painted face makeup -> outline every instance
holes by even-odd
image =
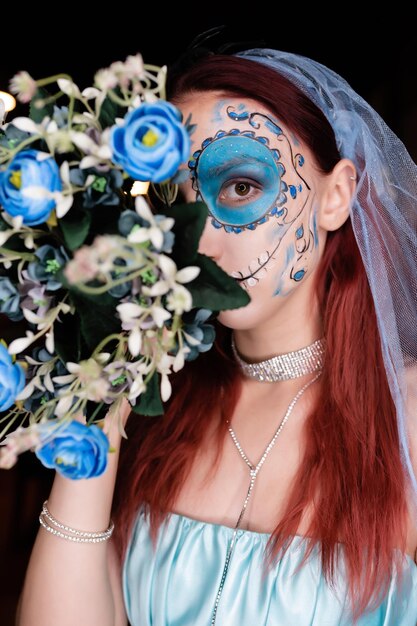
[[[229,135],[219,131],[211,142],[198,156],[198,189],[201,197],[209,207],[214,228],[223,228],[228,232],[240,233],[245,229],[254,229],[257,225],[265,222],[270,214],[283,204],[286,198],[284,193],[280,191],[283,168],[278,159],[278,155],[257,139],[242,135]]]
[[[243,237],[253,231],[254,244],[264,244],[261,248],[252,251],[250,261],[232,271],[232,275],[246,288],[254,288],[278,263],[283,265],[276,273],[277,278],[273,295],[286,295],[296,283],[302,281],[308,270],[308,261],[317,243],[314,234],[317,230],[313,208],[314,191],[302,171],[306,159],[299,151],[299,142],[292,134],[288,136],[272,115],[256,111],[249,111],[244,104],[231,105],[222,99],[214,111],[213,122],[223,125],[213,135],[204,139],[199,149],[195,151],[189,163],[193,188],[197,197],[207,204],[213,227],[231,235]]]

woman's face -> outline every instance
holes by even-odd
[[[246,307],[231,311],[222,312],[219,318],[222,323],[233,328],[253,328],[276,317],[290,299],[306,297],[305,292],[311,290],[311,277],[317,265],[325,240],[325,234],[318,226],[318,213],[323,175],[319,173],[310,153],[294,134],[261,104],[251,99],[224,96],[215,92],[190,95],[179,106],[186,120],[191,113],[191,123],[196,125],[191,137],[193,155],[189,163],[190,179],[180,187],[187,201],[203,200],[208,205],[209,215],[198,251],[211,257],[249,293],[251,301]]]

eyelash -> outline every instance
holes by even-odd
[[[221,199],[226,190],[239,184],[239,183],[243,183],[247,185],[251,188],[260,191],[261,189],[260,185],[252,180],[250,180],[243,178],[238,178],[226,182],[222,187],[219,194],[219,199]],[[236,194],[232,200],[238,204],[244,204],[251,200],[253,195],[253,191],[249,191],[249,194],[240,197]]]

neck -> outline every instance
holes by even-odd
[[[311,344],[323,336],[323,328],[318,309],[318,304],[316,303],[307,311],[300,310],[293,312],[288,310],[255,328],[251,329],[237,329],[233,331],[235,344],[240,354],[250,362],[255,362],[265,360],[274,356],[298,350]]]

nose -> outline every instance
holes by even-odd
[[[208,215],[203,232],[200,239],[198,248],[198,252],[207,256],[211,258],[217,262],[220,258],[222,251],[221,238],[219,230],[214,227],[211,222],[211,217]]]

